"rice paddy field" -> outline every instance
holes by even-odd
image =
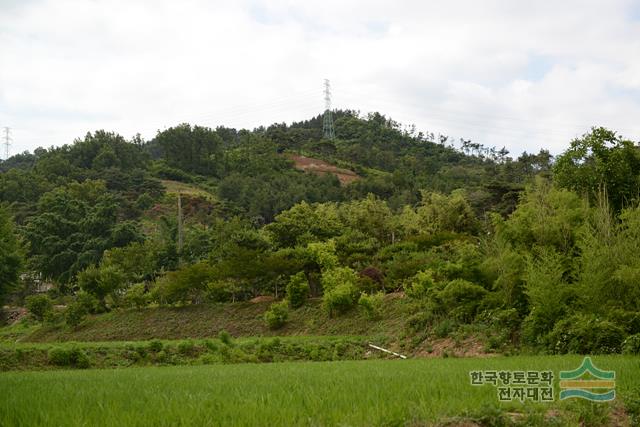
[[[574,370],[583,361],[581,356],[520,356],[514,357],[383,360],[223,364],[191,366],[139,367],[108,369],[0,372],[0,426],[186,426],[217,425],[260,426],[323,426],[516,425],[612,425],[632,425],[639,401],[640,377],[640,358],[617,356],[592,357],[593,361],[600,369],[616,371],[616,400],[612,403],[591,403],[578,399],[557,401],[557,375],[560,370]],[[494,385],[471,386],[469,372],[478,370],[551,370],[555,373],[556,398],[553,403],[514,402],[499,403]]]

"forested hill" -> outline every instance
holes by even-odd
[[[437,142],[434,135],[406,131],[396,122],[377,113],[361,118],[353,111],[337,111],[335,115],[336,140],[322,139],[322,116],[290,125],[276,124],[251,131],[219,127],[214,129],[183,124],[158,133],[153,140],[146,142],[137,137],[129,141],[116,134],[98,131],[69,145],[17,155],[1,163],[0,199],[9,204],[19,223],[35,212],[35,206],[41,195],[57,187],[87,180],[102,180],[108,189],[121,198],[120,203],[126,204],[126,218],[136,217],[131,207],[139,196],[157,198],[162,192],[156,179],[168,179],[191,183],[207,188],[226,202],[231,210],[262,223],[271,222],[276,214],[302,200],[310,202],[353,200],[371,193],[387,201],[392,209],[419,202],[421,189],[448,193],[455,189],[464,188],[473,206],[480,212],[496,209],[505,214],[511,211],[525,182],[535,174],[549,169],[551,157],[546,151],[512,160],[506,151],[462,141],[463,149],[453,149],[461,143],[441,136]],[[344,189],[331,176],[320,178],[295,172],[283,152],[297,153],[321,159],[352,170],[363,178]]]
[[[274,327],[286,320],[286,311],[305,303],[307,296],[323,297],[323,305],[332,317],[359,304],[373,316],[385,293],[401,290],[419,302],[410,327],[415,333],[447,318],[459,325],[486,318],[499,310],[509,328],[514,328],[506,337],[527,336],[534,344],[549,344],[546,340],[562,317],[578,308],[593,316],[608,300],[613,308],[631,313],[639,312],[640,292],[634,286],[638,261],[618,254],[597,271],[603,281],[582,292],[594,260],[581,257],[607,252],[598,245],[597,233],[616,236],[606,249],[613,254],[640,243],[630,229],[637,220],[640,156],[637,145],[599,127],[572,143],[555,161],[545,150],[513,159],[506,150],[417,133],[377,113],[362,117],[352,111],[335,111],[335,140],[322,139],[322,116],[290,125],[278,124],[256,130],[214,129],[184,124],[157,133],[150,142],[98,130],[62,147],[19,154],[0,164],[0,297],[21,305],[45,283],[53,286],[48,296],[67,306],[63,320],[76,326],[86,315],[120,308],[245,300],[264,293],[287,301],[275,305],[265,318]],[[295,168],[292,158],[318,159],[324,165],[354,172],[359,178],[342,182],[333,173],[308,173]],[[545,304],[549,297],[558,303],[550,310]],[[637,291],[639,299],[620,298]],[[38,297],[45,309],[51,302]],[[620,331],[620,338],[635,330]]]

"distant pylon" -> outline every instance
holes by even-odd
[[[10,131],[10,127],[5,127],[3,128],[4,132],[4,144],[3,142],[4,148],[4,154],[5,154],[4,158],[6,161],[9,157],[9,151],[11,143]]]
[[[328,79],[324,79],[324,89],[325,109],[323,117],[323,137],[330,140],[335,138],[335,134],[333,125],[333,121],[331,107],[331,92],[330,83]]]

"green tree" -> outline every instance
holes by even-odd
[[[297,308],[303,306],[308,296],[309,292],[309,285],[303,271],[298,273],[291,276],[286,288],[286,293],[289,304],[292,308]]]
[[[82,183],[71,183],[63,187],[59,187],[43,195],[38,203],[37,211],[26,226],[25,235],[29,243],[30,263],[33,269],[62,284],[68,284],[76,274],[89,266],[98,264],[105,250],[113,247],[122,246],[140,238],[135,226],[129,222],[118,223],[118,199],[108,192],[103,181],[86,181]]]
[[[303,201],[277,215],[274,222],[266,226],[266,230],[271,233],[276,244],[283,247],[292,247],[298,244],[304,244],[316,241],[321,241],[335,236],[339,234],[344,227],[338,217],[338,211],[335,203],[326,203],[311,205]]]
[[[32,314],[36,319],[41,321],[45,319],[49,313],[53,312],[53,304],[51,300],[48,295],[44,294],[40,294],[36,295],[32,295],[25,298],[25,306]]]
[[[203,175],[214,176],[220,176],[220,163],[222,159],[222,140],[215,131],[207,127],[193,126],[185,123],[158,133],[154,141],[160,148],[164,159],[169,166],[178,168],[185,171]]]
[[[336,267],[323,272],[322,276],[323,298],[323,305],[330,316],[346,312],[356,304],[358,297],[358,291],[356,286],[358,279],[356,272],[347,267]]]
[[[106,303],[105,298],[110,294],[114,300],[118,298],[117,292],[121,289],[125,287],[125,273],[115,266],[109,265],[102,265],[98,267],[91,266],[79,273],[77,279],[79,287],[96,298],[103,309],[106,309]]]
[[[524,253],[529,252],[533,246],[540,246],[554,248],[564,253],[568,253],[572,251],[575,245],[580,228],[587,217],[589,209],[576,193],[571,191],[554,187],[548,180],[537,178],[526,190],[518,207],[506,221],[494,216],[494,226],[498,238],[510,243],[516,248]]]
[[[451,232],[474,234],[478,231],[478,222],[474,213],[466,198],[465,192],[461,190],[456,190],[451,195],[447,196],[438,193],[430,192],[422,192],[422,200],[417,210],[417,213],[420,220],[422,231],[428,233],[433,233],[446,231]],[[405,214],[406,220],[411,225],[410,217]]]
[[[196,304],[202,302],[207,288],[207,284],[214,278],[215,272],[211,266],[205,262],[199,262],[194,264],[184,266],[179,270],[167,273],[157,281],[157,291],[160,298],[161,302],[170,304],[190,302]]]
[[[620,211],[624,206],[629,206],[638,199],[640,192],[640,146],[632,141],[624,140],[613,131],[601,127],[592,128],[591,132],[571,142],[570,148],[557,158],[554,168],[554,180],[562,187],[571,189],[588,196],[591,201],[596,201],[599,193],[606,192],[612,207],[615,211]]]
[[[20,243],[15,232],[15,227],[9,215],[4,208],[0,207],[0,305],[10,291],[12,291],[18,282],[20,273],[23,265],[23,255]]]

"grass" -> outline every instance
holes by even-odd
[[[9,337],[19,341],[45,342],[58,341],[123,341],[157,339],[205,338],[216,336],[223,329],[235,336],[312,335],[367,335],[398,336],[402,331],[406,317],[406,303],[401,299],[388,298],[385,302],[382,320],[371,320],[357,309],[336,318],[329,318],[322,308],[319,300],[311,300],[304,306],[290,312],[289,319],[284,327],[275,331],[270,330],[265,323],[263,316],[271,302],[245,302],[195,305],[180,307],[158,307],[139,310],[118,310],[102,315],[92,316],[77,328],[70,328],[64,325],[44,326],[35,329],[31,328],[15,329]],[[20,331],[25,335],[19,336]]]
[[[559,425],[595,425],[609,422],[609,405],[569,401],[546,404],[521,403],[498,404],[495,388],[488,386],[474,387],[469,384],[469,370],[533,370],[569,370],[578,366],[582,358],[578,356],[473,359],[439,359],[224,365],[105,370],[0,373],[0,426],[60,425],[125,426],[150,425],[267,425],[271,426],[308,425],[312,426],[335,425],[369,426],[376,425],[417,425],[460,416],[486,426],[520,418],[506,418],[505,413],[524,413],[523,422],[535,425]],[[618,396],[625,396],[640,385],[640,359],[617,356],[593,357],[594,362],[603,369],[616,370]]]
[[[190,184],[177,181],[162,179],[160,181],[164,188],[167,193],[172,194],[180,194],[193,196],[200,197],[206,199],[216,200],[215,196],[210,192],[203,189],[194,184]]]
[[[221,338],[196,340],[163,340],[124,342],[101,342],[27,343],[0,344],[0,371],[23,370],[45,370],[69,368],[106,368],[163,365],[192,365],[294,361],[307,360],[314,361],[353,360],[367,358],[386,357],[384,353],[368,352],[367,341],[364,337],[345,337],[341,336],[319,337],[307,336],[303,337],[247,338],[236,339],[228,338],[221,334]]]

